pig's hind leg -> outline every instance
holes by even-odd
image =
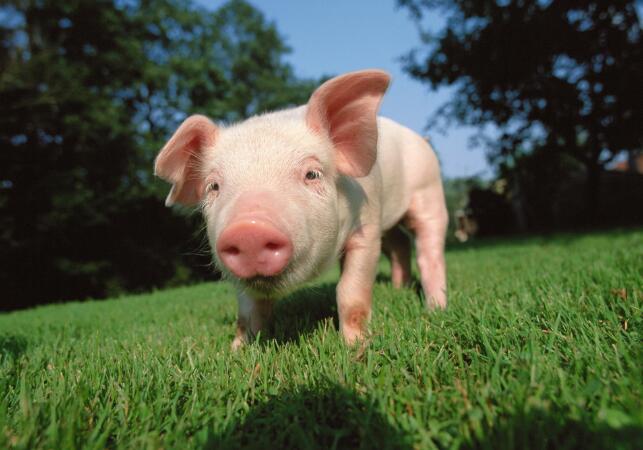
[[[393,287],[398,288],[409,285],[411,278],[411,241],[409,237],[399,226],[395,226],[384,234],[382,241],[382,250],[389,260],[391,264],[391,276]]]
[[[416,192],[413,196],[406,218],[407,225],[416,235],[416,256],[422,284],[426,299],[426,304],[429,309],[438,308],[444,309],[447,303],[446,280],[446,265],[444,255],[444,249],[448,219],[441,183],[438,181]]]

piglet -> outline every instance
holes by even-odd
[[[237,286],[239,313],[233,348],[240,347],[268,324],[275,300],[322,273],[341,258],[341,276],[337,286],[337,300],[340,329],[346,342],[353,343],[363,338],[371,315],[372,292],[381,250],[391,259],[393,285],[398,288],[411,280],[411,242],[408,232],[414,233],[417,250],[417,261],[428,308],[445,308],[447,299],[444,251],[444,243],[448,219],[437,158],[429,144],[415,132],[389,119],[377,116],[379,105],[390,81],[389,74],[378,70],[365,70],[345,74],[329,80],[316,89],[306,105],[256,116],[232,125],[218,125],[201,115],[194,115],[186,119],[159,153],[155,162],[155,174],[173,184],[165,204],[200,205],[207,225],[207,233],[216,265]]]

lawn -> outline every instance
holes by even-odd
[[[344,346],[337,331],[333,291],[337,272],[277,303],[275,329],[236,354],[228,350],[235,331],[236,305],[232,288],[226,283],[212,283],[102,301],[77,302],[0,315],[0,448],[357,448],[556,448],[643,448],[641,305],[643,298],[643,230],[472,243],[448,251],[450,306],[445,312],[425,313],[415,289],[393,290],[388,282],[388,266],[384,263],[375,289],[370,344],[362,350]]]

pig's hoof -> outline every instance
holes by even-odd
[[[240,336],[236,336],[232,342],[231,345],[231,350],[234,351],[238,351],[246,345],[246,339]]]
[[[342,331],[343,338],[345,343],[350,346],[354,346],[360,343],[365,342],[365,333],[361,329],[351,328],[344,328]]]
[[[447,305],[447,300],[445,295],[440,295],[436,296],[428,296],[426,299],[426,306],[429,311],[438,310],[445,310]]]

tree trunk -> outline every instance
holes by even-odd
[[[641,150],[639,149],[635,149],[637,150],[632,150],[628,151],[628,172],[633,173],[638,173],[638,160],[640,153],[641,155]]]
[[[596,225],[598,221],[599,203],[599,196],[601,176],[601,167],[596,160],[587,165],[587,176],[585,188],[585,215],[584,219],[585,225]]]
[[[525,204],[524,191],[522,187],[522,177],[520,173],[520,169],[516,169],[514,175],[513,192],[511,193],[510,200],[511,205],[517,230],[520,233],[525,233],[528,228],[528,222],[525,210]]]

